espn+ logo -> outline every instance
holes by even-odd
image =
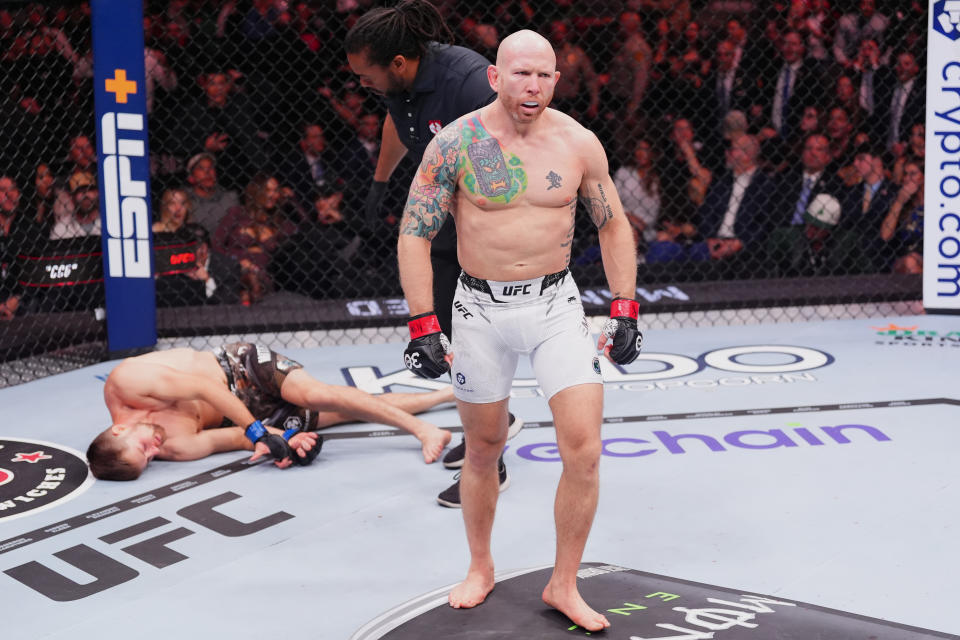
[[[126,132],[141,134],[144,130],[144,119],[141,114],[117,112],[106,112],[101,121],[101,144],[104,157],[102,164],[106,245],[108,257],[107,273],[108,277],[151,278],[150,225],[150,216],[147,200],[146,181],[133,179],[130,158],[144,158],[146,146],[140,137],[124,136]]]
[[[74,270],[78,268],[78,263],[62,263],[60,264],[47,265],[43,268],[51,279],[59,279],[68,278]]]

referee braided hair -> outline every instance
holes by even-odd
[[[392,7],[381,7],[372,9],[359,18],[346,35],[345,46],[347,54],[358,54],[366,51],[370,63],[379,66],[387,66],[398,54],[410,59],[421,59],[426,52],[428,43],[432,41],[453,44],[453,34],[440,12],[427,0],[402,0]]]

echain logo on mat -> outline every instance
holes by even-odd
[[[953,40],[957,40],[960,36],[960,0],[941,0],[933,5],[933,29]]]
[[[84,458],[80,453],[60,445],[42,441],[0,437],[0,522],[43,510],[63,501],[77,496],[93,482]]]

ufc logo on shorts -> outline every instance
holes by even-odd
[[[461,314],[464,319],[468,319],[474,316],[473,314],[467,310],[467,308],[459,301],[455,301],[454,308],[458,310]]]
[[[132,175],[130,157],[145,157],[145,143],[140,139],[121,137],[123,131],[140,132],[144,131],[144,120],[141,114],[106,112],[101,120],[101,144],[104,157],[102,169],[103,177],[104,210],[106,227],[108,260],[108,275],[112,277],[151,278],[151,256],[149,238],[151,221],[146,199],[147,191],[145,180],[135,180]]]
[[[504,287],[502,295],[506,296],[525,295],[530,293],[531,284],[527,284],[523,285],[509,285]]]

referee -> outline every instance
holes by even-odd
[[[390,178],[401,160],[408,154],[418,165],[428,144],[440,129],[467,113],[493,102],[496,96],[487,79],[488,59],[469,49],[452,45],[453,35],[439,11],[426,0],[402,0],[396,6],[372,9],[358,19],[345,38],[345,48],[349,66],[364,87],[383,97],[388,110],[383,126],[381,146],[372,186],[366,200],[365,213],[367,224],[373,227],[379,218],[380,206]],[[432,242],[431,260],[434,276],[433,291],[436,315],[444,333],[450,337],[453,299],[461,269],[458,262],[454,218],[449,216]],[[456,508],[460,506],[459,480],[438,495],[438,502],[444,506]],[[462,442],[447,453],[442,462],[446,468],[461,468],[466,447]],[[522,426],[522,421],[510,413],[508,437],[516,435]],[[501,455],[499,466],[500,491],[507,488],[509,480]]]

